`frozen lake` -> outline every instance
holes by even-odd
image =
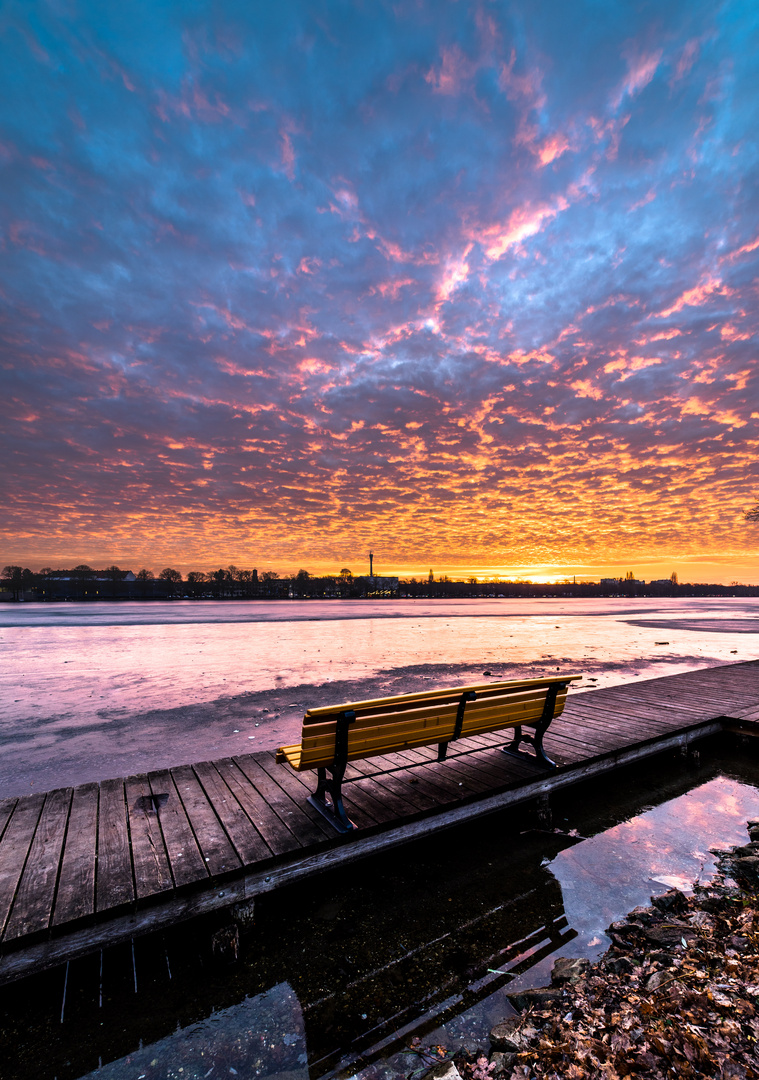
[[[307,706],[414,690],[427,685],[481,681],[485,671],[508,679],[559,670],[585,674],[579,690],[758,657],[759,604],[742,599],[617,600],[456,600],[108,603],[4,605],[0,610],[0,692],[2,696],[0,792],[6,795],[279,745],[297,739],[301,714]]]

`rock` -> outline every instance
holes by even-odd
[[[759,856],[748,856],[732,860],[730,867],[730,872],[737,882],[746,882],[752,884],[759,881]]]
[[[636,932],[639,928],[636,924],[628,922],[627,920],[619,920],[612,923],[607,927],[606,932],[611,935],[615,935],[623,938],[631,935]]]
[[[508,1018],[494,1027],[490,1033],[491,1046],[495,1050],[516,1053],[527,1049],[531,1041],[537,1034],[537,1029],[525,1021],[523,1017],[517,1016]]]
[[[713,913],[718,913],[726,910],[730,907],[730,903],[721,895],[711,896],[705,898],[700,901],[700,906],[706,911]]]
[[[674,889],[670,889],[662,895],[650,898],[654,907],[663,912],[676,912],[685,910],[687,906],[687,898],[680,890]]]
[[[759,841],[759,822],[749,822],[749,826],[748,830],[750,841]]]
[[[622,956],[609,960],[606,964],[607,970],[614,974],[619,975],[629,974],[634,970],[635,964],[628,957]]]
[[[652,908],[649,906],[636,906],[627,916],[628,920],[634,919],[636,922],[645,924],[653,920],[653,915]]]
[[[580,958],[558,957],[554,963],[551,975],[552,986],[560,986],[564,984],[574,985],[590,971],[590,963],[588,959]]]
[[[558,1000],[562,997],[563,991],[556,987],[541,987],[536,989],[525,990],[514,994],[506,994],[509,1000],[513,1006],[521,1011],[531,1007],[540,1007]]]
[[[752,841],[752,842],[746,845],[736,847],[733,852],[734,855],[740,857],[749,857],[759,854],[759,842]]]
[[[424,1074],[424,1080],[462,1080],[461,1075],[455,1065],[451,1061],[438,1063]]]
[[[515,1052],[508,1052],[494,1051],[490,1057],[490,1061],[495,1067],[492,1074],[493,1080],[503,1080],[510,1075],[512,1069],[516,1061],[517,1056]]]
[[[645,982],[644,987],[647,992],[652,992],[656,990],[665,982],[669,981],[672,977],[670,973],[666,971],[656,971]]]
[[[684,938],[687,942],[696,936],[694,929],[686,923],[670,922],[645,928],[644,932],[646,939],[656,945],[667,947],[674,947],[681,944]]]

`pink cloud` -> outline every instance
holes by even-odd
[[[404,250],[400,245],[392,241],[379,237],[377,247],[389,261],[415,264],[420,265],[427,263],[431,263],[436,264],[439,260],[439,256],[433,253],[425,252],[418,254]]]
[[[378,283],[371,287],[368,294],[373,295],[378,293],[384,298],[396,299],[402,289],[408,286],[417,284],[414,278],[404,278],[402,279],[396,279]]]
[[[443,46],[442,53],[442,59],[439,69],[432,68],[424,75],[425,81],[432,86],[433,92],[448,95],[455,95],[460,92],[463,84],[470,82],[477,65],[467,59],[459,47],[455,44],[449,48]]]
[[[741,256],[752,252],[759,248],[759,235],[756,239],[742,246],[738,249],[722,257],[722,261],[733,261]]]
[[[469,275],[469,266],[466,260],[474,244],[469,243],[460,259],[451,259],[447,260],[443,277],[437,286],[436,297],[438,304],[448,301],[453,293],[459,285],[466,281]]]
[[[697,39],[690,39],[685,45],[679,57],[669,85],[671,86],[685,76],[691,69],[698,56],[700,43]]]
[[[599,400],[603,398],[603,391],[592,383],[589,378],[584,380],[576,380],[570,384],[575,391],[578,397],[583,397],[590,398],[594,400]]]
[[[569,140],[565,135],[558,133],[549,137],[537,148],[537,152],[541,166],[546,166],[564,154],[568,150],[572,148]]]
[[[281,158],[284,171],[288,178],[293,181],[295,170],[295,154],[289,132],[285,130],[280,133],[281,143]]]
[[[729,341],[744,341],[748,340],[753,336],[751,332],[739,332],[733,324],[728,323],[722,326],[720,332],[722,339]]]
[[[521,244],[525,239],[538,233],[542,228],[544,223],[551,220],[568,207],[569,203],[563,196],[559,196],[552,205],[543,204],[536,207],[529,204],[515,209],[511,214],[505,226],[498,224],[470,233],[470,238],[484,245],[486,257],[492,261],[499,259],[510,247]]]
[[[687,306],[701,306],[705,304],[715,295],[724,295],[726,291],[720,278],[711,275],[704,278],[693,288],[682,293],[675,303],[665,310],[658,313],[658,317],[665,318],[680,311]]]
[[[653,53],[638,55],[628,59],[628,73],[612,99],[612,107],[617,110],[625,96],[634,96],[647,86],[653,80],[663,53],[659,50]]]
[[[634,203],[630,206],[628,212],[632,212],[652,202],[656,197],[656,192],[652,189],[650,189],[645,196]]]
[[[661,364],[662,360],[657,357],[650,358],[648,357],[637,356],[632,358],[622,357],[605,365],[603,369],[605,373],[610,374],[618,371],[623,373],[618,381],[624,381],[629,378],[636,372],[649,367]]]

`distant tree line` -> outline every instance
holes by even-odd
[[[281,576],[271,569],[260,573],[255,569],[242,569],[232,565],[209,571],[191,571],[185,576],[175,568],[167,567],[156,573],[145,567],[134,573],[114,565],[100,571],[84,563],[70,569],[55,569],[48,567],[36,572],[20,566],[6,565],[0,576],[0,587],[15,601],[23,599],[69,599],[73,600],[108,599],[265,599],[350,597],[360,595],[362,590],[361,580],[355,580],[350,570],[344,567],[336,576],[316,577],[303,568],[291,576]]]
[[[133,573],[113,565],[101,571],[81,563],[72,569],[53,569],[48,567],[36,572],[20,566],[6,565],[0,575],[0,589],[6,600],[139,600],[342,599],[367,597],[446,598],[485,598],[570,597],[759,596],[759,586],[681,583],[674,571],[668,579],[646,583],[636,579],[630,570],[624,577],[605,579],[600,582],[579,582],[572,580],[549,584],[523,580],[479,579],[473,575],[461,581],[445,575],[435,576],[432,569],[426,577],[406,579],[355,576],[346,567],[333,576],[317,576],[302,568],[293,575],[281,575],[271,570],[261,572],[229,566],[210,571],[191,571],[184,576],[177,569],[166,567],[156,574],[145,567]]]

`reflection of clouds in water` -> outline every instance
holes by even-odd
[[[713,872],[716,859],[704,849],[729,846],[746,840],[745,821],[759,813],[759,790],[725,777],[719,777],[682,796],[661,805],[558,854],[549,867],[559,882],[569,923],[578,933],[577,955],[597,956],[607,945],[609,939],[599,937],[599,932],[636,906],[648,904],[651,896],[671,887],[687,888],[698,878],[702,881]]]
[[[289,984],[282,982],[264,993],[247,998],[235,1005],[215,1012],[201,1021],[179,1028],[171,1035],[92,1072],[87,1076],[101,1080],[133,1080],[141,1074],[174,1076],[180,1075],[192,1080],[197,1077],[234,1075],[249,1076],[251,1062],[257,1061],[256,1075],[287,1074],[288,1080],[308,1080],[309,1072],[306,1063],[306,1043],[303,1016],[297,996]]]

